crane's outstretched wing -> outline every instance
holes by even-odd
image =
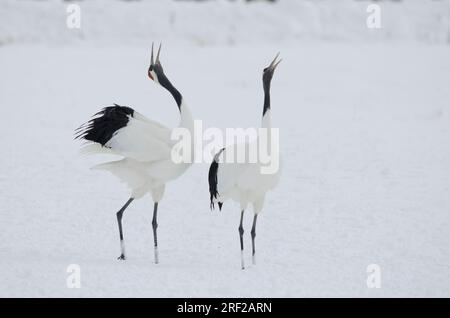
[[[144,162],[156,161],[169,158],[172,146],[174,142],[170,138],[171,131],[166,127],[143,116],[129,107],[115,104],[114,106],[106,107],[99,112],[89,121],[77,129],[77,138],[86,140],[90,142],[82,151],[86,153],[96,153],[101,152],[112,153]]]

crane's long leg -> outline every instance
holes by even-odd
[[[124,260],[126,259],[125,254],[125,248],[123,236],[122,223],[122,219],[123,213],[129,205],[134,199],[135,198],[130,198],[125,204],[116,214],[118,223],[120,239],[121,251],[121,255],[117,258],[120,260]]]
[[[244,262],[244,256],[243,252],[244,248],[243,239],[244,230],[243,225],[243,221],[244,211],[246,210],[242,210],[241,215],[239,228],[238,229],[240,237],[241,255],[241,268],[244,269],[245,269]]]
[[[257,214],[254,215],[254,216],[252,228],[251,232],[252,242],[252,260],[254,266],[256,264],[255,253],[255,246],[256,228]]]
[[[153,218],[152,223],[154,239],[154,256],[155,264],[158,264],[159,262],[158,250],[157,237],[157,226],[158,228],[157,220],[157,216],[158,202],[155,202],[154,205]]]

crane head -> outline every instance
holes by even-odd
[[[280,59],[277,61],[278,58],[280,53],[278,53],[268,67],[264,68],[263,73],[263,83],[265,87],[269,87],[274,72],[279,63],[283,60],[281,59]]]
[[[158,77],[162,75],[164,75],[163,69],[159,59],[161,47],[161,43],[160,45],[157,53],[156,60],[154,60],[153,53],[153,44],[152,42],[151,60],[150,65],[148,71],[148,77],[157,83],[159,83],[159,81]]]

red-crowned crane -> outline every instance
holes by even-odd
[[[178,177],[186,171],[192,162],[175,163],[171,157],[171,152],[176,142],[171,139],[171,130],[155,121],[147,118],[130,107],[114,104],[114,106],[106,107],[96,114],[86,123],[77,129],[77,138],[87,140],[88,144],[82,149],[82,153],[106,153],[120,155],[123,159],[116,161],[108,162],[92,167],[96,169],[107,170],[127,184],[131,190],[131,196],[121,209],[117,213],[117,219],[120,239],[121,253],[118,259],[125,260],[126,256],[122,225],[123,213],[133,200],[141,198],[147,193],[151,193],[154,204],[152,224],[154,240],[154,258],[156,265],[159,261],[158,254],[157,227],[157,216],[158,204],[162,199],[167,182]],[[179,127],[186,129],[191,133],[191,141],[193,142],[194,123],[193,118],[180,93],[171,83],[164,73],[159,57],[161,48],[160,44],[155,61],[153,57],[153,45],[152,43],[151,61],[148,71],[149,78],[169,91],[175,100],[181,116]]]
[[[243,237],[244,232],[243,223],[244,212],[250,203],[253,207],[254,217],[251,231],[252,243],[252,260],[255,265],[255,248],[256,226],[257,217],[263,206],[266,192],[274,188],[279,181],[280,169],[273,173],[265,174],[261,173],[261,161],[254,163],[246,162],[242,163],[226,161],[227,149],[231,152],[230,148],[222,148],[215,156],[210,168],[208,176],[211,208],[214,209],[214,203],[218,203],[220,210],[226,200],[231,199],[239,203],[241,212],[240,223],[238,228],[240,241],[241,253],[241,268],[245,269],[243,250],[244,250]],[[267,129],[267,135],[271,134],[270,86],[274,71],[281,61],[277,61],[278,53],[269,66],[263,70],[263,82],[264,98],[262,122],[262,128]],[[249,142],[243,144],[240,149],[251,149]],[[259,134],[258,139],[250,142],[261,142],[261,136]],[[262,142],[270,142],[270,137],[262,140]],[[269,149],[271,145],[266,145]]]

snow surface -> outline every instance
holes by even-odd
[[[0,44],[27,43],[79,44],[89,40],[97,44],[135,44],[146,45],[154,39],[164,39],[165,43],[173,42],[199,46],[294,42],[304,41],[359,42],[418,42],[436,44],[450,44],[450,0],[419,0],[389,1],[376,2],[381,8],[381,29],[370,29],[366,28],[367,6],[373,2],[356,0],[280,0],[276,3],[268,3],[264,1],[256,1],[249,3],[243,0],[235,1],[222,0],[216,1],[166,1],[152,0],[130,1],[93,0],[76,2],[81,8],[81,29],[77,30],[66,28],[67,7],[70,3],[59,0],[38,1],[22,0],[2,0],[0,6]]]
[[[267,28],[252,36],[263,22],[249,18],[248,5],[223,1],[201,4],[170,2],[112,2],[111,8],[98,1],[83,2],[83,39],[72,40],[54,19],[66,5],[55,1],[41,3],[1,1],[0,22],[9,17],[7,25],[2,22],[0,36],[4,40],[7,28],[12,40],[0,48],[0,105],[3,117],[0,127],[0,194],[0,296],[101,297],[126,296],[177,297],[266,297],[341,296],[345,297],[450,296],[450,47],[442,40],[431,41],[413,37],[414,32],[387,39],[380,37],[372,42],[361,34],[361,39],[342,27],[341,32],[351,40],[327,37],[326,29],[320,28],[309,39],[296,36],[298,29],[285,18],[287,34]],[[160,208],[158,224],[160,264],[153,264],[151,219],[153,205],[149,196],[133,203],[124,215],[124,231],[129,260],[122,262],[116,260],[120,252],[115,212],[128,200],[126,187],[108,174],[88,169],[104,158],[79,156],[79,143],[72,140],[73,130],[101,107],[116,103],[134,106],[136,110],[173,128],[179,122],[176,106],[169,94],[149,81],[146,75],[151,40],[164,40],[161,59],[168,76],[183,94],[196,118],[203,119],[205,127],[247,127],[259,125],[262,108],[261,70],[279,50],[283,59],[272,80],[273,126],[280,126],[283,170],[279,187],[269,194],[257,228],[257,266],[251,266],[251,212],[245,216],[246,271],[241,271],[238,233],[239,207],[228,201],[221,212],[209,210],[207,177],[208,164],[197,164],[168,186]],[[414,3],[397,5],[425,24],[436,39],[447,32],[449,1]],[[147,19],[147,13],[140,6],[161,12],[193,13],[168,32],[160,20]],[[294,16],[287,1],[280,1],[279,6],[257,3],[250,9],[269,15],[261,19]],[[380,289],[367,289],[367,265],[380,264],[382,284]],[[81,289],[66,288],[67,268],[71,264],[81,265]],[[100,12],[124,18],[110,29],[88,19]],[[339,12],[321,2],[301,1],[290,6],[302,6],[316,12]],[[426,8],[446,7],[440,26],[427,16]],[[350,13],[362,4],[348,1],[342,7]],[[162,29],[144,32],[142,24],[154,23]],[[341,14],[347,29],[351,29],[354,17]],[[212,10],[206,21],[198,19],[205,6]],[[220,17],[224,22],[221,28],[205,27]],[[36,19],[38,10],[44,10],[48,19]],[[130,34],[135,36],[126,43],[119,42]],[[231,33],[231,25],[244,31]],[[212,42],[195,41],[195,35]],[[214,8],[214,3],[225,8],[223,12]],[[28,24],[21,24],[20,11]]]

